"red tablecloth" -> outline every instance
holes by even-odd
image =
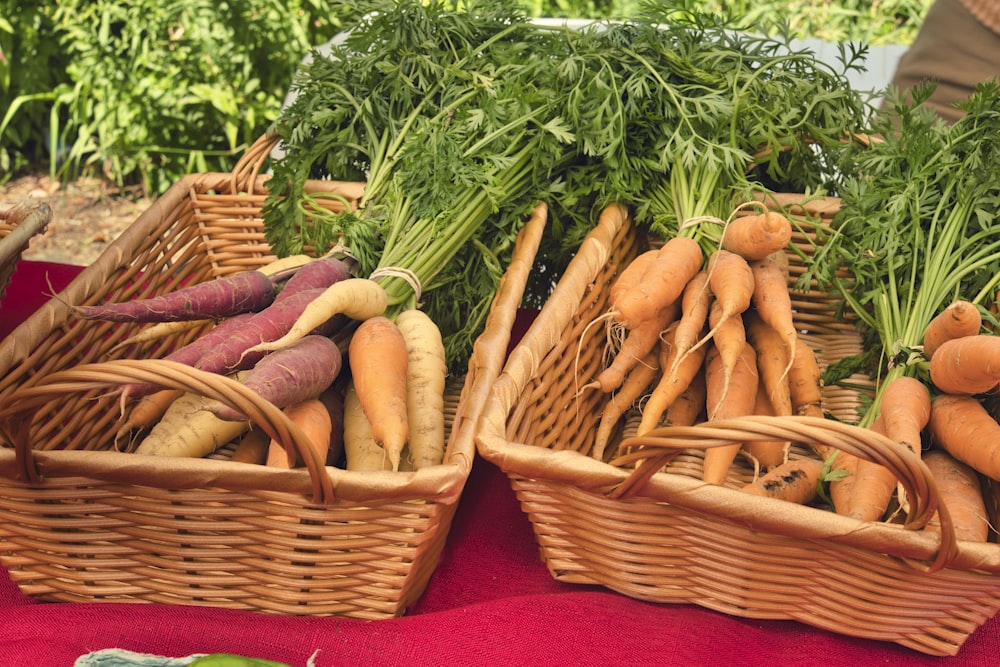
[[[552,579],[539,558],[529,521],[520,509],[504,474],[480,458],[475,464],[439,566],[424,595],[405,617],[376,621],[333,618],[286,617],[200,607],[105,603],[42,603],[23,597],[0,567],[0,665],[68,666],[83,653],[111,647],[170,656],[219,651],[249,654],[303,667],[313,653],[316,667],[380,665],[583,665],[640,664],[693,667],[715,665],[766,666],[975,665],[1000,665],[1000,621],[994,619],[978,629],[954,659],[931,658],[891,644],[845,637],[793,622],[761,621],[737,618],[687,605],[660,605],[641,602],[597,588],[562,584]],[[0,308],[0,336],[4,335],[50,294],[72,279],[80,267],[22,262]]]

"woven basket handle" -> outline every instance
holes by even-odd
[[[953,521],[945,505],[941,503],[937,486],[929,469],[919,457],[908,449],[871,430],[832,420],[800,416],[748,416],[741,418],[711,421],[688,427],[672,426],[655,429],[644,435],[625,439],[621,445],[622,455],[611,464],[620,466],[635,465],[634,472],[623,482],[610,491],[609,495],[618,498],[627,497],[640,492],[649,480],[680,452],[687,449],[704,449],[753,441],[787,441],[830,447],[884,466],[894,474],[905,490],[910,507],[904,527],[920,530],[937,512],[940,524],[940,545],[930,569],[936,570],[948,565],[958,554]]]
[[[237,162],[232,171],[231,178],[232,193],[248,192],[257,193],[259,182],[258,177],[261,173],[274,147],[279,143],[280,138],[275,131],[269,131],[257,139],[246,151]]]
[[[0,420],[4,421],[15,447],[16,457],[22,467],[24,478],[35,482],[40,478],[30,441],[29,427],[36,412],[58,395],[93,390],[110,390],[128,383],[147,384],[186,391],[217,400],[245,414],[269,436],[279,442],[289,453],[290,461],[296,455],[304,461],[312,483],[313,501],[320,504],[330,504],[334,499],[332,481],[325,469],[325,463],[308,443],[306,434],[278,408],[238,381],[224,376],[199,370],[174,361],[151,359],[136,360],[123,359],[82,365],[49,374],[33,386],[21,388],[11,394],[0,412]]]

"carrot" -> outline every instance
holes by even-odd
[[[678,324],[673,336],[674,360],[669,367],[665,367],[665,371],[672,375],[676,374],[678,365],[683,362],[689,351],[697,345],[707,321],[713,296],[708,284],[708,271],[701,271],[690,280],[683,293],[681,303],[681,310]]]
[[[210,323],[209,318],[199,320],[184,320],[155,323],[143,329],[114,345],[108,352],[113,352],[127,346],[160,340],[168,336],[181,333],[194,328]]]
[[[159,420],[174,401],[185,393],[180,389],[162,389],[153,393],[145,395],[134,404],[128,412],[128,416],[116,432],[115,441],[116,445],[120,441],[129,437],[132,431],[149,428]],[[125,400],[123,396],[123,404]]]
[[[705,375],[702,368],[691,381],[687,388],[674,400],[664,414],[662,422],[667,425],[687,426],[694,425],[703,417],[706,397]]]
[[[288,348],[268,354],[246,373],[244,384],[270,403],[282,408],[316,397],[331,384],[339,374],[342,366],[342,356],[337,344],[325,336],[311,335],[303,338]],[[220,402],[209,404],[209,409],[222,420],[239,421],[248,418],[237,410]]]
[[[768,470],[786,462],[791,443],[787,441],[774,441],[752,440],[744,443],[742,448],[745,454],[754,462],[755,468],[759,467]],[[763,382],[759,382],[752,414],[774,416],[775,413]],[[758,368],[761,366],[758,354]]]
[[[921,451],[921,435],[929,419],[931,406],[930,395],[927,388],[921,381],[909,376],[899,376],[888,382],[884,387],[879,405],[880,414],[884,422],[885,435],[893,441],[906,446],[918,456]]]
[[[345,390],[344,397],[344,420],[343,433],[346,469],[359,471],[392,470],[392,466],[385,449],[375,441],[371,425],[358,399],[353,382],[350,382]]]
[[[642,435],[656,427],[662,419],[664,414],[684,393],[701,370],[707,352],[703,346],[685,355],[683,360],[677,361],[680,351],[675,342],[680,322],[670,328],[661,346],[667,353],[661,364],[661,368],[671,370],[665,370],[643,405],[641,418],[636,433]]]
[[[882,518],[888,507],[898,483],[894,473],[884,466],[864,459],[858,459],[851,488],[851,492],[845,499],[845,504],[839,507],[835,507],[835,511],[839,514],[863,521],[876,521]],[[883,419],[880,415],[870,429],[885,435]]]
[[[686,285],[701,269],[703,258],[702,252],[697,242],[687,237],[672,237],[660,248],[654,261],[646,268],[638,282],[632,288],[622,293],[612,305],[612,313],[615,321],[630,329],[655,316],[655,314],[676,301],[681,296]]]
[[[351,338],[348,353],[350,368],[356,394],[371,425],[373,436],[377,444],[384,448],[394,471],[398,468],[402,450],[409,440],[409,428],[407,410],[407,390],[408,356],[405,342],[399,328],[385,316],[375,316],[361,322]]]
[[[756,397],[758,382],[756,355],[751,345],[746,344],[739,360],[732,370],[728,387],[725,378],[726,373],[719,350],[713,346],[707,351],[705,366],[706,398],[706,408],[710,420],[740,417],[752,414]],[[703,481],[712,484],[722,484],[725,480],[732,463],[741,448],[740,442],[734,444],[706,449],[703,467]]]
[[[751,310],[744,314],[744,323],[746,330],[747,339],[757,352],[758,368],[762,386],[774,414],[778,416],[788,416],[793,414],[792,403],[787,373],[790,367],[790,354],[793,350],[786,349],[781,337],[773,327],[760,318],[757,312]]]
[[[258,311],[271,303],[276,296],[276,287],[271,278],[259,271],[242,271],[153,297],[122,302],[74,307],[75,314],[84,319],[124,322],[156,322],[198,319],[216,319],[242,313]]]
[[[608,297],[610,302],[614,304],[625,294],[633,290],[639,285],[644,273],[657,258],[659,249],[653,248],[638,255],[625,265],[616,277],[609,288]]]
[[[795,348],[788,371],[788,386],[793,412],[798,415],[824,418],[825,414],[822,407],[822,374],[815,352],[809,345],[801,344]],[[811,447],[822,460],[827,460],[836,450],[828,446],[810,443]]]
[[[751,300],[760,319],[774,329],[787,348],[787,357],[790,363],[797,344],[798,334],[794,321],[790,294],[788,288],[789,272],[788,257],[783,250],[772,253],[761,259],[750,264],[754,285]],[[783,372],[788,373],[787,365]]]
[[[219,325],[227,324],[225,331],[227,337],[200,356],[193,366],[201,370],[221,374],[252,367],[265,356],[267,350],[259,349],[261,341],[273,341],[284,335],[294,324],[305,310],[324,292],[323,288],[301,291],[262,310],[253,314],[233,330],[228,324],[229,319]],[[313,330],[306,333],[325,334],[331,333],[327,321],[319,322]],[[303,336],[299,336],[294,339],[299,340]]]
[[[990,478],[1000,481],[1000,425],[978,400],[970,396],[944,394],[937,397],[932,401],[928,428],[932,441],[958,460]]]
[[[616,351],[610,364],[603,368],[594,380],[584,385],[580,390],[595,389],[608,393],[620,387],[625,378],[649,353],[655,349],[662,333],[675,318],[677,311],[676,304],[671,304],[661,310],[653,317],[640,323],[626,333],[625,337]]]
[[[760,214],[737,217],[726,225],[721,241],[721,247],[737,254],[749,261],[760,260],[776,252],[783,252],[791,240],[792,226],[788,218],[777,211],[767,210]]]
[[[799,504],[805,504],[811,502],[817,495],[819,479],[823,469],[823,465],[820,461],[810,458],[801,458],[787,461],[773,468],[766,473],[741,489],[746,492],[755,495],[779,499]]]
[[[929,365],[931,380],[942,393],[970,395],[992,391],[1000,381],[1000,336],[979,334],[944,341],[934,352]]]
[[[741,316],[727,317],[720,302],[717,300],[712,303],[709,319],[710,325],[714,331],[713,337],[714,347],[719,353],[723,375],[721,393],[716,400],[720,403],[724,403],[728,394],[732,376],[735,368],[740,361],[744,349],[747,344],[745,328]],[[715,418],[709,411],[709,419]]]
[[[258,465],[262,465],[266,463],[270,439],[262,429],[250,429],[243,437],[237,445],[230,458],[231,462],[249,463]]]
[[[829,486],[829,497],[836,512],[838,508],[848,508],[849,499],[853,493],[853,489],[857,478],[857,468],[860,458],[844,451],[834,450],[835,454],[831,462],[831,480]]]
[[[293,422],[298,425],[306,436],[307,444],[314,449],[319,460],[326,461],[330,443],[333,424],[325,405],[315,397],[288,406],[283,409],[284,414]],[[266,461],[266,465],[273,467],[286,468],[302,467],[301,458],[296,452],[287,450],[281,443],[272,439],[269,444]]]
[[[439,328],[423,310],[411,309],[400,313],[396,319],[396,325],[402,335],[407,351],[406,403],[409,428],[408,454],[413,468],[417,470],[443,462],[445,433],[444,396],[447,374],[444,345]]]
[[[278,292],[275,301],[286,299],[300,291],[319,288],[325,288],[338,282],[352,277],[351,269],[346,263],[335,257],[325,257],[323,258],[315,259],[299,268],[287,279]]]
[[[364,278],[350,278],[338,282],[324,289],[299,315],[295,321],[279,338],[261,341],[249,348],[246,352],[250,354],[276,350],[290,345],[338,315],[343,315],[356,320],[364,320],[384,313],[389,299],[385,291],[377,282]]]
[[[210,330],[183,346],[166,355],[164,359],[195,367],[205,354],[215,354],[219,347],[227,345],[233,339],[239,336],[246,326],[255,315],[254,313],[244,313],[223,320]],[[121,395],[123,400],[139,398],[156,390],[155,386],[132,383],[124,386]]]
[[[947,507],[958,540],[978,542],[986,542],[989,536],[990,527],[988,515],[978,475],[975,470],[957,460],[944,451],[932,450],[922,457],[936,482],[941,503]],[[936,512],[925,528],[932,530],[940,530],[940,521]]]
[[[701,346],[714,337],[719,327],[745,312],[750,306],[753,290],[753,275],[748,263],[741,256],[719,248],[709,257],[707,269],[709,285],[714,298],[713,307],[717,308],[714,325],[710,324],[710,330],[696,343],[696,347]],[[708,316],[712,318],[711,308]]]
[[[257,270],[273,279],[280,280],[283,275],[290,271],[296,271],[301,267],[313,261],[316,259],[304,254],[296,254],[278,258],[261,267]]]
[[[249,429],[249,421],[238,422],[221,420],[207,409],[210,399],[196,394],[186,392],[172,403],[162,417],[139,443],[135,450],[136,454],[145,455],[183,457],[204,457],[229,442]]]
[[[598,460],[604,460],[605,451],[611,436],[621,417],[644,393],[659,371],[658,354],[656,350],[652,350],[630,372],[619,390],[613,394],[604,406],[598,426],[592,451],[592,457]]]
[[[982,326],[982,317],[977,307],[968,301],[956,300],[950,304],[940,313],[932,319],[925,330],[923,340],[923,352],[926,359],[931,359],[938,348],[944,341],[980,333]]]

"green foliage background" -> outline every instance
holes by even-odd
[[[170,0],[42,0],[31,4],[19,0],[0,0],[0,184],[24,169],[46,166],[54,176],[68,179],[84,173],[101,175],[121,185],[141,184],[148,194],[160,194],[186,172],[229,170],[242,152],[275,120],[300,60],[315,46],[324,43],[366,11],[366,3],[337,0]],[[786,21],[793,35],[873,44],[910,42],[931,0],[784,0],[679,0],[678,4],[706,12],[726,14],[751,29],[762,17]],[[574,18],[623,18],[634,12],[641,0],[522,0],[528,15]]]

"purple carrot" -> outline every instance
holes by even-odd
[[[272,352],[263,358],[249,371],[243,383],[258,393],[264,399],[281,408],[309,399],[316,398],[334,382],[342,367],[342,356],[337,344],[325,336],[308,335],[287,348]],[[221,419],[231,421],[246,420],[246,416],[229,406],[214,403],[208,408]]]
[[[342,280],[352,277],[351,267],[340,259],[332,257],[324,257],[310,262],[300,267],[286,281],[276,296],[275,301],[280,301],[289,297],[300,291],[316,288],[324,288]]]
[[[287,332],[310,302],[323,292],[325,288],[313,288],[292,295],[254,314],[236,331],[224,341],[203,355],[195,364],[196,368],[214,373],[227,374],[234,371],[250,368],[267,353],[263,351],[245,354],[246,350],[259,343],[277,340]],[[322,327],[312,333],[331,333]]]
[[[243,313],[223,320],[210,330],[183,346],[166,355],[164,359],[181,363],[194,367],[202,355],[213,350],[242,328],[253,317],[255,313]],[[139,398],[152,392],[158,388],[151,385],[139,384],[129,384],[124,387],[124,395],[129,398]]]
[[[259,311],[272,303],[276,295],[276,287],[270,277],[258,271],[243,271],[238,273],[218,278],[154,297],[121,302],[78,307],[74,310],[83,319],[101,320],[121,322],[159,322],[201,319],[219,319],[243,313]]]

